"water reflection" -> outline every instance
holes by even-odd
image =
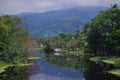
[[[108,74],[107,71],[108,71],[113,68],[113,66],[108,64],[102,63],[98,63],[92,62],[88,60],[87,61],[84,57],[72,56],[55,56],[51,53],[52,54],[46,54],[46,59],[52,64],[56,64],[60,66],[69,67],[76,68],[74,69],[81,70],[83,72],[85,80],[120,80],[120,78],[116,76]]]
[[[83,65],[84,63],[83,59],[79,58],[81,57],[73,56],[65,56],[61,55],[59,56],[55,56],[52,54],[46,54],[45,56],[47,60],[48,61],[52,64],[54,64],[58,65],[62,67],[68,67],[78,69],[80,70],[85,66]]]
[[[41,60],[39,60],[40,66],[37,71],[39,73],[34,74],[29,77],[29,80],[83,80],[84,79],[82,73],[78,70],[71,68],[61,67],[58,65],[52,64],[48,61],[46,60],[44,55],[43,54],[39,54],[39,55],[41,58]]]

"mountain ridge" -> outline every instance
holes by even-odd
[[[91,20],[100,10],[107,9],[106,7],[78,7],[74,8],[67,9],[55,10],[42,13],[23,13],[15,15],[16,16],[24,19],[24,24],[26,24],[28,30],[30,35],[34,37],[45,37],[55,35],[61,32],[69,33],[73,32],[77,30],[81,30],[83,25],[88,22],[91,21]]]

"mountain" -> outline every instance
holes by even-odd
[[[15,15],[16,16],[24,19],[24,24],[26,25],[29,32],[31,36],[36,37],[42,37],[51,36],[57,34],[61,32],[69,33],[73,32],[77,30],[81,30],[84,24],[88,22],[101,10],[106,9],[106,7],[79,7],[75,8],[67,9],[55,10],[42,13],[23,13]]]

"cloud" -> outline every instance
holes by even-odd
[[[53,0],[48,1],[50,0],[40,0],[42,1],[38,0],[40,1],[37,0],[35,1],[34,1],[33,5],[35,5],[34,8],[42,12],[43,11],[49,11],[47,10],[54,9],[52,10],[57,9],[61,9],[62,7],[60,4]]]
[[[24,12],[41,12],[53,10],[57,9],[66,8],[74,7],[83,6],[110,6],[112,4],[120,4],[120,0],[0,0],[0,12],[7,14],[14,14]]]

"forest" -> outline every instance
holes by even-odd
[[[21,66],[28,63],[27,57],[28,55],[28,53],[26,45],[26,40],[28,36],[28,33],[26,29],[20,25],[22,21],[20,18],[16,18],[8,15],[1,15],[0,18],[0,72],[1,74],[4,70],[5,72],[5,69],[11,66],[17,66],[17,65]]]

